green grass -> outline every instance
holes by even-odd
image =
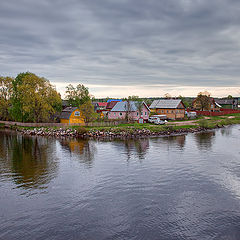
[[[223,116],[213,116],[208,118],[210,119],[204,119],[203,117],[196,119],[192,119],[196,121],[196,125],[191,125],[191,124],[179,126],[175,125],[174,126],[174,122],[182,122],[187,121],[186,119],[181,121],[171,121],[172,125],[155,125],[151,123],[147,123],[141,124],[137,123],[121,124],[114,126],[99,127],[79,126],[74,126],[68,127],[74,130],[76,130],[80,133],[86,133],[90,131],[100,131],[104,132],[106,131],[116,133],[126,132],[127,133],[133,133],[137,131],[138,130],[148,130],[151,132],[160,133],[158,132],[172,131],[182,129],[187,129],[201,127],[211,129],[211,128],[215,128],[219,126],[222,126],[234,124],[240,124],[240,113],[236,113],[238,114],[231,114]],[[41,127],[29,127],[13,126],[10,128],[14,129],[19,128],[17,129],[21,129],[30,130],[43,128]],[[43,127],[45,129],[51,129],[56,130],[60,128],[61,127]],[[227,118],[230,116],[234,116],[236,118]],[[1,127],[4,124],[0,124],[0,129]]]

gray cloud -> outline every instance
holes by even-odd
[[[59,0],[44,0],[40,1],[24,0],[0,1],[0,75],[15,75],[20,72],[29,70],[47,78],[53,82],[75,83],[79,82],[94,85],[145,85],[166,84],[180,86],[201,86],[232,87],[240,85],[239,79],[240,71],[239,65],[240,59],[240,2],[232,0],[141,0],[71,0],[67,1]]]

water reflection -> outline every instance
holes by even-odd
[[[129,161],[130,160],[132,155],[133,155],[137,156],[139,160],[141,160],[145,159],[145,155],[146,155],[149,148],[149,138],[141,138],[139,139],[135,139],[117,140],[117,139],[112,141],[113,144],[119,148],[124,148],[124,153],[127,157],[127,161]]]
[[[94,155],[97,151],[95,144],[93,141],[91,141],[83,139],[72,139],[66,138],[68,139],[63,139],[59,140],[60,143],[63,148],[69,151],[71,157],[72,157],[74,153],[74,157],[78,159],[82,162],[86,164],[86,166],[91,167],[93,163],[94,157]]]
[[[232,128],[230,127],[226,127],[228,128],[221,128],[221,134],[224,136],[230,136],[232,133]]]
[[[57,166],[56,159],[53,158],[53,154],[52,143],[50,146],[48,143],[48,139],[44,138],[34,137],[27,137],[10,132],[5,132],[4,134],[0,134],[0,173],[3,178],[12,179],[18,187],[28,188],[32,188],[47,187],[46,185],[55,175],[57,170]]]
[[[199,149],[202,150],[207,150],[211,149],[213,142],[215,138],[215,131],[210,131],[212,132],[206,132],[198,133],[194,135],[195,137],[196,142]]]
[[[160,138],[154,138],[153,137],[152,142],[160,144],[163,146],[167,146],[169,149],[170,145],[172,147],[177,147],[181,150],[184,149],[185,144],[186,140],[186,135],[180,135],[176,136],[171,136]]]

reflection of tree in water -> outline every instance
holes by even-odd
[[[47,138],[31,137],[27,137],[10,132],[4,132],[0,137],[0,149],[1,153],[0,157],[1,165],[1,171],[9,172],[13,178],[15,183],[20,187],[29,188],[35,188],[42,187],[50,181],[54,176],[56,172],[57,166],[54,158],[51,154],[52,151],[49,151],[49,144]],[[4,169],[3,171],[2,166]]]
[[[94,143],[95,142],[84,139],[61,139],[60,141],[61,145],[65,147],[71,154],[73,153],[79,155],[81,163],[82,162],[83,162],[89,166],[91,166],[93,162],[94,158],[94,154],[96,153],[96,148]]]
[[[125,153],[127,156],[127,160],[129,161],[131,157],[131,155],[135,153],[140,160],[144,159],[146,154],[149,147],[149,138],[138,138],[140,139],[135,139],[117,140],[113,140],[116,145],[117,143],[118,147],[120,146],[124,146]]]
[[[213,131],[209,132],[197,133],[193,136],[195,136],[195,139],[197,144],[200,149],[210,149],[212,146],[213,141],[215,138],[215,131]]]
[[[228,126],[227,128],[221,128],[221,132],[222,136],[230,136],[232,133],[232,128]]]

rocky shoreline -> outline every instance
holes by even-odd
[[[108,130],[109,131],[91,130],[90,131],[83,133],[79,132],[78,130],[69,128],[70,129],[66,129],[36,128],[31,130],[18,128],[15,130],[25,135],[34,136],[57,137],[63,137],[86,138],[140,138],[144,137],[163,136],[168,136],[181,135],[189,133],[194,133],[207,131],[211,130],[209,128],[199,127],[195,128],[189,128],[175,129],[175,130],[170,128],[166,130],[162,131],[153,132],[147,129],[128,129],[121,131],[116,132],[113,130],[114,131]]]

